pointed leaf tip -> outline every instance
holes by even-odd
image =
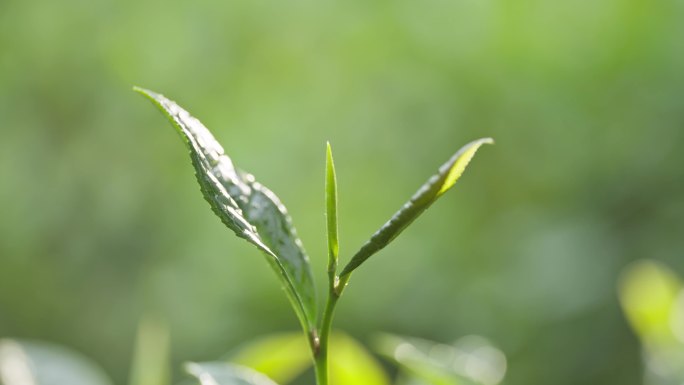
[[[352,258],[339,275],[343,277],[347,276],[361,264],[392,241],[433,203],[456,183],[481,145],[494,143],[492,138],[482,138],[469,143],[464,146],[439,168],[438,173],[429,178],[407,202],[375,233],[371,237]]]
[[[317,316],[317,304],[313,279],[309,261],[286,209],[275,194],[255,180],[253,176],[235,167],[211,132],[198,120],[173,101],[160,94],[138,87],[134,87],[135,91],[145,96],[159,108],[180,134],[189,152],[198,183],[205,199],[222,222],[238,236],[251,243],[268,255],[268,261],[280,279],[300,321],[307,332],[314,330]]]
[[[440,168],[440,174],[444,173],[445,175],[444,181],[441,187],[437,193],[438,196],[441,195],[453,186],[463,173],[465,169],[472,159],[479,148],[484,144],[493,144],[494,142],[492,138],[482,138],[469,143],[463,147],[446,163]]]
[[[326,156],[326,181],[325,185],[326,205],[326,217],[329,261],[328,268],[328,273],[334,275],[337,268],[339,249],[338,230],[337,207],[337,184],[334,163],[331,146],[327,141]]]

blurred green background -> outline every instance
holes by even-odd
[[[67,345],[95,358],[119,384],[126,382],[137,322],[144,312],[156,312],[172,325],[173,362],[213,359],[246,340],[275,331],[297,330],[298,324],[272,273],[256,250],[235,237],[215,218],[199,193],[185,149],[169,124],[149,103],[131,91],[132,84],[147,87],[173,98],[212,129],[238,166],[249,171],[278,194],[292,214],[323,289],[325,262],[323,181],[325,140],[330,140],[335,151],[340,197],[341,255],[344,260],[411,195],[422,182],[463,143],[482,136],[494,136],[498,145],[482,149],[458,185],[390,246],[356,272],[337,314],[337,326],[364,341],[381,330],[447,342],[468,334],[482,334],[497,344],[509,359],[505,384],[641,384],[640,348],[619,309],[616,286],[620,270],[635,258],[654,258],[684,273],[684,74],[684,3],[680,0],[515,0],[400,0],[390,1],[236,0],[222,1],[0,0],[0,335],[45,340]]]

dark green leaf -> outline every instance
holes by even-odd
[[[287,211],[276,195],[256,181],[253,176],[234,167],[232,162],[210,132],[203,124],[174,102],[157,93],[139,88],[134,89],[150,99],[170,120],[181,135],[189,150],[191,159],[202,193],[214,212],[236,235],[249,241],[265,253],[270,264],[281,279],[290,300],[304,328],[310,332],[314,329],[317,316],[315,290],[309,260],[297,235]]]
[[[42,342],[24,341],[3,338],[0,342],[0,385],[111,385],[111,382],[100,368],[89,359],[73,351],[60,346]]]
[[[464,146],[439,168],[438,173],[432,176],[391,219],[387,222],[361,247],[341,273],[341,278],[348,275],[371,256],[386,246],[443,194],[453,186],[460,177],[477,150],[482,144],[493,143],[492,138],[484,138],[472,142]]]
[[[188,373],[198,379],[201,385],[278,385],[265,375],[254,370],[243,366],[228,363],[218,362],[208,362],[206,363],[188,363],[185,367]]]

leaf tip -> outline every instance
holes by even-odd
[[[161,95],[150,90],[138,86],[134,86],[133,85],[132,90],[155,102],[157,102],[158,99]]]
[[[484,144],[494,144],[494,140],[490,137],[486,137],[470,142],[463,147],[443,166],[445,176],[444,180],[437,194],[438,197],[451,188],[461,176],[479,148]]]
[[[150,92],[150,91],[144,88],[137,86],[133,86],[132,89],[133,91],[144,95],[148,95]]]
[[[326,161],[328,172],[334,174],[334,166],[333,157],[331,144],[328,140],[326,143]]]

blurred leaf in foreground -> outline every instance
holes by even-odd
[[[135,350],[133,357],[130,385],[166,385],[169,383],[170,371],[169,363],[170,345],[170,339],[168,327],[162,320],[149,315],[144,317],[139,324]]]
[[[367,385],[389,385],[390,381],[381,365],[359,342],[347,335],[336,331],[331,337],[330,352],[331,359],[329,364],[330,376],[330,385],[337,385],[360,384]]]
[[[684,381],[684,288],[680,279],[672,270],[658,262],[650,260],[643,260],[634,263],[624,270],[620,281],[619,292],[621,305],[629,322],[642,343],[646,369],[644,382],[648,385],[681,385]]]
[[[265,374],[280,384],[288,384],[312,365],[311,354],[307,342],[300,333],[280,333],[260,338],[250,342],[237,349],[235,353],[228,357],[229,361],[251,368]]]
[[[207,362],[205,363],[187,363],[185,367],[187,372],[198,380],[200,385],[278,385],[265,375],[247,367],[228,363],[218,362]]]
[[[243,346],[229,357],[230,361],[249,367],[267,375],[281,384],[288,384],[296,378],[311,366],[310,352],[305,340],[300,334],[289,333],[268,336]],[[331,355],[329,384],[334,385],[358,384],[369,385],[389,385],[389,379],[378,361],[358,342],[351,337],[341,332],[334,332],[331,337],[330,353]]]
[[[94,362],[78,353],[63,347],[43,342],[2,339],[0,343],[0,385],[108,385],[112,384],[103,371]]]
[[[390,335],[382,335],[377,338],[375,346],[379,352],[392,361],[399,365],[405,381],[411,384],[448,385],[497,385],[503,380],[507,367],[507,362],[504,354],[485,339],[478,336],[468,336],[460,339],[452,345],[440,344],[435,342],[414,338],[409,338]]]

